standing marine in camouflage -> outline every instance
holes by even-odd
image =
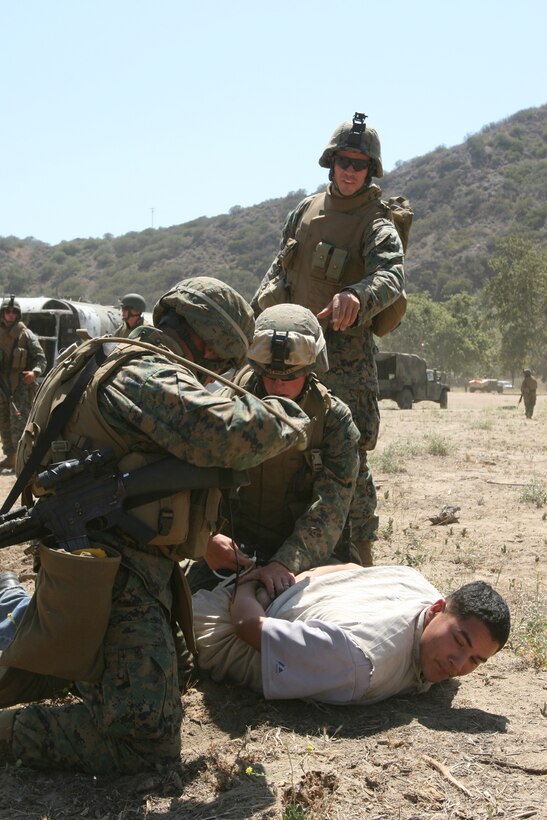
[[[65,395],[82,373],[81,360],[92,361],[94,350],[97,367],[75,408],[42,462],[78,457],[95,448],[113,448],[120,471],[170,455],[197,467],[250,468],[296,444],[306,445],[309,420],[294,402],[270,397],[264,403],[249,395],[233,398],[213,394],[204,387],[208,377],[190,367],[190,361],[219,373],[243,363],[254,328],[253,310],[229,285],[208,277],[197,277],[181,282],[157,301],[153,315],[155,327],[139,328],[136,338],[110,346],[105,338],[91,340],[69,352],[43,383],[17,454],[18,472],[31,453],[36,428],[31,422]],[[141,514],[158,535],[142,545],[118,529],[96,536],[89,558],[40,546],[41,566],[35,592],[37,603],[47,582],[45,556],[49,564],[58,555],[56,566],[85,562],[84,583],[99,561],[109,561],[113,546],[122,559],[113,582],[102,646],[103,667],[98,678],[72,676],[68,685],[77,698],[68,704],[36,705],[0,710],[0,759],[21,760],[24,766],[103,773],[130,773],[179,761],[182,714],[172,624],[180,559],[195,555],[198,541],[205,548],[217,515],[220,493],[215,487],[205,495],[186,490],[131,511],[136,516]],[[0,660],[1,665],[23,667],[25,618]],[[8,667],[0,679],[0,705],[7,706],[36,699],[23,692],[20,699],[3,697],[2,683],[14,670]],[[80,649],[76,641],[64,648],[64,655],[74,663]],[[64,599],[72,591],[66,586],[60,589]],[[173,360],[173,354],[185,357],[186,364]],[[56,668],[37,670],[57,676]],[[101,590],[97,590],[97,618]]]
[[[376,492],[366,453],[375,448],[379,428],[378,387],[372,323],[379,314],[399,300],[404,290],[403,248],[388,207],[380,198],[381,190],[371,179],[383,175],[380,143],[377,132],[365,123],[365,115],[356,113],[353,121],[345,122],[336,129],[319,160],[320,166],[329,169],[329,184],[326,191],[306,198],[289,214],[284,226],[281,248],[251,302],[256,313],[273,304],[291,302],[307,306],[324,325],[330,368],[324,379],[326,385],[349,406],[360,433],[360,469],[357,488],[351,510],[351,520],[354,542],[364,566],[372,564],[372,542],[377,539]]]
[[[139,327],[149,325],[142,314],[146,309],[146,304],[144,299],[140,294],[134,293],[129,293],[122,298],[120,306],[123,320],[121,325],[117,327],[112,336],[127,338],[132,331]]]
[[[313,421],[307,448],[303,451],[293,448],[249,470],[250,484],[239,488],[236,499],[230,499],[229,518],[221,532],[210,539],[205,559],[194,563],[187,574],[193,592],[202,588],[211,589],[220,581],[213,571],[252,567],[249,556],[256,556],[256,568],[240,578],[240,583],[250,580],[260,580],[272,599],[293,584],[298,573],[335,560],[349,561],[349,528],[346,524],[357,477],[359,433],[345,404],[330,393],[317,378],[329,369],[325,341],[319,322],[309,310],[301,306],[287,304],[267,308],[256,320],[255,334],[247,355],[249,365],[236,374],[234,381],[257,396],[280,396],[294,400]],[[232,536],[238,548],[235,555]]]
[[[0,463],[0,469],[13,469],[15,465],[15,455],[17,444],[25,426],[37,390],[36,379],[45,372],[47,364],[46,357],[37,336],[21,321],[21,309],[19,303],[12,297],[3,299],[0,309],[0,435],[5,458]]]
[[[537,380],[532,375],[530,369],[524,369],[524,378],[521,384],[521,396],[524,400],[526,418],[532,419],[536,402],[537,392]]]

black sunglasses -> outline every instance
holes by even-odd
[[[362,171],[366,169],[370,168],[371,163],[370,159],[358,159],[340,155],[335,155],[334,158],[335,164],[343,169],[347,169],[351,165],[356,172]]]

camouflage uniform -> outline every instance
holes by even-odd
[[[109,624],[103,644],[105,668],[99,683],[75,682],[73,690],[81,700],[58,706],[30,705],[16,711],[10,741],[11,755],[31,767],[83,770],[92,773],[133,772],[179,761],[182,711],[177,674],[177,664],[171,624],[173,561],[151,544],[139,547],[126,537],[112,536],[108,543],[122,554],[122,563],[115,580]],[[131,451],[173,455],[194,465],[247,469],[295,444],[298,435],[252,396],[232,399],[215,395],[204,388],[192,370],[169,360],[159,351],[139,354],[101,382],[96,374],[65,429],[65,438],[79,432],[83,438],[90,433],[74,422],[89,404],[89,392],[94,390],[105,427],[118,432]],[[252,335],[252,314],[242,298],[226,285],[203,276],[178,285],[192,287],[196,298],[186,319],[193,331],[210,329],[205,341],[212,346],[211,334],[218,342],[218,358],[235,356]],[[228,333],[223,319],[209,307],[214,294],[210,283],[221,292],[215,302],[227,312],[227,296],[231,294],[239,313],[239,326]],[[162,298],[153,313],[156,325],[165,313],[173,317],[177,288]],[[153,333],[158,342],[183,355],[174,338],[145,327],[139,332],[146,340]],[[302,423],[308,421],[293,403],[279,401],[277,410],[286,410]],[[91,446],[101,446],[102,442],[93,440]],[[118,353],[116,347],[107,361]]]
[[[116,328],[112,335],[116,337],[128,338],[131,332],[136,329],[143,326],[148,326],[148,323],[142,315],[138,320],[133,327],[129,326],[125,321],[120,325]]]
[[[524,400],[526,418],[532,418],[536,402],[537,392],[537,380],[531,376],[531,371],[527,369],[524,371],[525,377],[521,384],[521,394]]]
[[[0,323],[0,377],[3,384],[0,393],[0,435],[5,456],[14,456],[19,439],[24,429],[37,389],[37,383],[25,384],[21,375],[23,371],[33,371],[37,378],[45,372],[47,365],[46,357],[38,337],[20,321],[8,328],[2,319]],[[17,355],[25,357],[26,361],[23,366],[14,366]]]
[[[354,275],[350,285],[340,287],[340,291],[347,290],[357,296],[360,302],[360,311],[354,326],[345,331],[334,331],[329,325],[325,332],[330,368],[322,381],[348,405],[361,435],[359,450],[360,458],[359,476],[351,512],[352,533],[355,542],[375,541],[378,522],[375,512],[377,504],[376,492],[366,453],[375,448],[379,431],[378,386],[376,365],[374,358],[375,346],[370,320],[400,296],[404,288],[403,247],[393,221],[373,207],[381,192],[377,186],[371,185],[369,172],[364,188],[351,197],[342,197],[331,182],[325,192],[306,198],[288,216],[283,229],[281,248],[251,302],[256,314],[273,301],[293,301],[287,268],[292,264],[286,261],[297,246],[305,243],[306,237],[301,228],[307,210],[312,207],[320,211],[320,226],[315,238],[344,248],[344,242],[337,242],[337,235],[331,235],[331,224],[338,217],[337,210],[343,207],[350,216],[353,199],[357,208],[366,206],[368,200],[373,209],[363,222],[355,258],[348,257],[352,267],[361,266],[359,279]],[[336,131],[319,162],[324,167],[331,167],[335,149],[347,147],[339,136],[346,138],[352,123],[346,123]],[[359,150],[375,158],[374,176],[383,176],[377,133],[367,127],[371,142],[367,144],[364,136]],[[298,276],[311,279],[312,256],[307,259],[300,258]],[[316,279],[308,289],[312,298]]]
[[[325,402],[324,421],[322,440],[314,450],[317,468],[310,453],[290,451],[270,459],[249,471],[250,486],[241,487],[236,500],[230,502],[230,519],[222,529],[225,534],[233,535],[235,542],[251,556],[256,552],[258,563],[280,562],[295,574],[335,560],[334,551],[340,541],[347,519],[358,470],[358,448],[359,434],[346,405],[334,396],[319,394],[317,377],[308,376],[303,394],[295,401],[309,415],[316,401]],[[202,560],[192,566],[188,574],[192,592],[205,588],[212,589],[220,580]],[[234,380],[259,397],[266,395],[262,380],[247,368]]]
[[[121,309],[133,310],[141,313],[146,310],[146,304],[144,298],[139,294],[133,292],[122,297],[120,304]],[[113,335],[117,337],[128,338],[132,331],[140,327],[149,325],[145,318],[141,315],[136,322],[131,325],[125,319],[116,329]]]

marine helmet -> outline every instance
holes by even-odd
[[[10,307],[16,311],[18,316],[17,321],[20,321],[22,316],[20,303],[16,300],[13,294],[9,297],[4,297],[0,306],[0,317],[3,318],[6,307]]]
[[[292,304],[281,304],[265,309],[256,320],[255,331],[247,357],[250,365],[256,373],[273,379],[282,378],[293,378],[313,372],[324,372],[329,369],[326,344],[320,324],[312,312],[303,306]]]
[[[242,296],[229,285],[213,277],[200,276],[182,280],[160,298],[153,309],[153,325],[159,328],[173,314],[182,318],[196,335],[206,343],[218,356],[218,363],[203,358],[191,347],[196,362],[213,370],[216,363],[224,370],[243,364],[253,335],[254,327],[254,318],[252,309]]]
[[[523,370],[524,375],[531,376],[532,374],[530,369],[528,368],[527,368]]]
[[[146,310],[146,304],[144,298],[140,294],[134,293],[129,293],[122,297],[120,305],[122,307],[131,308],[138,311],[143,312]]]
[[[322,167],[331,169],[334,155],[339,150],[346,150],[357,151],[370,157],[375,162],[370,175],[379,178],[383,177],[383,170],[380,141],[377,131],[365,123],[366,115],[356,112],[352,121],[347,121],[343,123],[335,130],[321,156],[318,163]]]

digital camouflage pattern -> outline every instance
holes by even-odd
[[[296,400],[301,408],[323,425],[322,439],[312,441],[312,446],[320,455],[320,463],[315,471],[310,452],[286,451],[249,470],[250,485],[240,488],[237,499],[230,504],[231,521],[227,522],[222,532],[233,537],[238,545],[245,544],[246,552],[251,555],[256,552],[260,565],[277,560],[295,574],[317,566],[332,563],[334,550],[340,540],[346,523],[358,473],[358,451],[359,433],[345,404],[327,392],[314,376],[309,376],[303,394]],[[218,582],[218,577],[211,572],[203,560],[191,566],[188,574],[193,593],[202,588],[212,589]],[[254,374],[246,381],[244,369],[236,381],[258,396],[266,395],[262,379]],[[318,402],[323,405],[319,413]]]
[[[11,743],[13,751],[25,765],[99,772],[134,772],[179,760],[181,711],[175,646],[170,624],[172,600],[170,581],[174,564],[152,546],[136,547],[120,536],[107,542],[122,554],[122,567],[115,583],[110,620],[104,643],[106,669],[98,684],[77,682],[74,687],[82,700],[58,706],[30,705],[17,711]],[[231,399],[210,393],[200,383],[189,368],[170,362],[159,350],[131,360],[100,386],[99,407],[107,424],[133,438],[134,451],[169,453],[198,466],[211,466],[247,469],[295,444],[298,437],[293,429],[273,416],[253,396]],[[309,421],[293,402],[271,400],[271,404],[306,427]]]
[[[37,391],[37,383],[25,384],[22,380],[22,371],[33,371],[37,377],[45,372],[47,365],[46,357],[38,337],[19,320],[10,329],[0,322],[0,375],[5,389],[0,390],[0,436],[5,456],[16,454],[17,444],[26,424],[32,403]],[[16,349],[26,350],[26,362],[23,368],[10,367],[10,359],[13,364],[14,358],[11,354],[15,344]]]
[[[106,668],[100,684],[78,683],[71,688],[82,700],[53,706],[31,704],[17,712],[12,733],[12,755],[28,766],[41,769],[81,770],[91,773],[131,772],[176,763],[180,757],[182,711],[172,634],[163,606],[147,588],[140,576],[122,566],[115,582],[111,619],[104,645]]]
[[[380,218],[363,227],[361,254],[363,265],[363,279],[351,285],[351,291],[359,298],[361,307],[356,325],[364,325],[362,337],[333,331],[330,327],[325,332],[330,369],[321,380],[350,407],[355,422],[361,433],[360,453],[361,461],[356,493],[351,512],[352,534],[355,541],[375,540],[378,520],[374,514],[376,506],[376,493],[366,455],[367,450],[374,449],[378,435],[379,423],[377,370],[374,359],[375,344],[372,330],[367,326],[371,318],[396,300],[404,290],[404,257],[401,241],[393,222],[388,218]],[[288,241],[296,238],[300,222],[313,197],[307,197],[288,216],[283,229],[281,249],[261,283],[251,303],[257,314],[261,311],[259,301],[262,293],[275,282],[283,281],[284,273],[281,261]],[[277,288],[282,298],[290,302],[290,293]],[[336,237],[331,237],[331,242],[336,243]],[[327,189],[332,193],[332,185]]]
[[[221,360],[232,360],[234,366],[239,366],[243,364],[254,330],[254,318],[252,309],[232,287],[211,277],[201,276],[181,281],[170,291],[160,298],[153,310],[153,322],[157,328],[165,311],[173,310],[187,321],[193,331],[215,351]]]

